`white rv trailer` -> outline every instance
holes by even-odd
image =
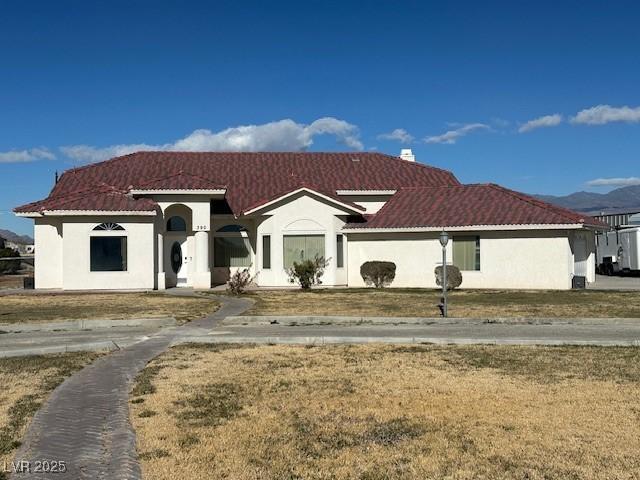
[[[620,228],[616,230],[602,233],[596,236],[597,250],[597,257],[596,262],[598,273],[608,275],[612,275],[616,273],[640,271],[640,226],[629,226]]]

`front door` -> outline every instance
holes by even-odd
[[[176,286],[180,287],[182,286],[186,286],[187,282],[188,261],[188,257],[186,254],[186,238],[181,240],[175,240],[171,246],[170,257],[171,268],[177,278]]]

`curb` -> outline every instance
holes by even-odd
[[[148,327],[160,327],[173,326],[177,325],[176,319],[172,317],[163,317],[161,318],[139,318],[116,320],[111,319],[99,320],[83,319],[66,321],[42,323],[22,323],[0,324],[0,332],[7,333],[18,333],[44,331],[73,331],[90,330],[117,327],[137,327],[141,326]]]
[[[640,318],[568,318],[522,317],[508,318],[504,317],[492,318],[463,318],[421,317],[371,317],[349,316],[290,316],[267,315],[263,316],[229,316],[219,323],[226,326],[245,326],[270,325],[293,326],[328,325],[429,325],[435,324],[439,325],[454,324],[468,325],[491,324],[520,325],[568,325],[572,324],[581,325],[640,325]]]
[[[213,336],[185,336],[172,341],[172,346],[188,343],[217,344],[229,343],[260,344],[303,345],[362,344],[401,344],[472,345],[476,344],[497,345],[540,345],[559,346],[563,345],[606,346],[640,346],[640,341],[636,340],[615,341],[603,340],[585,340],[569,341],[546,339],[531,340],[527,339],[502,339],[488,338],[484,339],[466,338],[420,337],[375,337],[353,336],[282,336],[266,337],[234,336],[217,337]]]

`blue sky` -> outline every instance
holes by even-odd
[[[42,2],[32,1],[3,4],[0,27],[0,227],[31,234],[31,221],[15,218],[9,211],[17,205],[47,196],[56,172],[137,148],[195,149],[374,150],[397,154],[402,147],[412,148],[419,161],[450,169],[464,182],[494,182],[529,193],[564,194],[583,189],[604,192],[611,188],[640,181],[640,3],[631,1],[443,2],[310,1],[306,2]]]

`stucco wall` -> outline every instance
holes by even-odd
[[[97,217],[66,217],[63,224],[62,285],[63,289],[153,289],[155,277],[154,272],[154,238],[153,217]],[[95,226],[105,221],[119,223],[125,230],[113,233],[127,235],[127,271],[121,272],[90,272],[90,239]]]
[[[344,223],[346,212],[317,197],[306,194],[300,194],[294,198],[273,206],[258,220],[256,245],[255,268],[258,273],[257,282],[260,286],[290,286],[283,264],[283,235],[321,234],[325,236],[325,258],[329,259],[329,264],[323,277],[323,284],[328,286],[345,285],[347,278],[346,270],[348,259],[346,243],[344,249],[344,267],[336,268],[336,236],[340,231]],[[262,269],[262,235],[271,235],[271,269]]]
[[[366,209],[365,213],[369,214],[373,214],[379,211],[386,202],[390,199],[392,195],[340,195],[340,198],[354,203],[365,208]]]
[[[63,284],[63,266],[62,262],[63,256],[63,226],[60,218],[50,217],[44,218],[36,218],[34,223],[34,237],[36,249],[35,251],[34,268],[35,288],[40,289],[53,289],[62,288]]]
[[[572,260],[567,231],[532,230],[520,232],[465,232],[464,235],[480,235],[481,271],[464,271],[462,288],[565,289],[571,288]],[[397,264],[396,277],[391,287],[421,287],[436,288],[434,268],[441,263],[441,248],[436,233],[390,233],[386,234],[349,234],[348,248],[349,252],[349,286],[364,286],[359,270],[361,264],[368,260],[388,260]],[[448,246],[447,260],[451,262],[452,242]]]

